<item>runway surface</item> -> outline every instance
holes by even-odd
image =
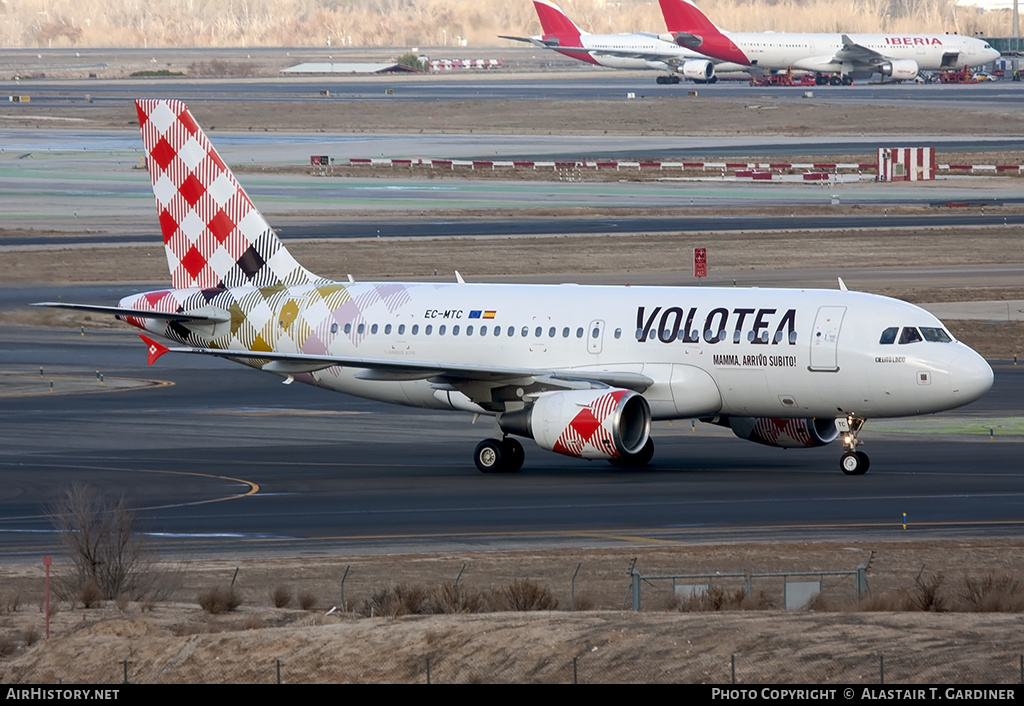
[[[1024,522],[1024,467],[1019,463],[1024,409],[1024,368],[997,362],[994,390],[969,408],[915,421],[869,422],[863,437],[874,462],[866,477],[845,477],[838,471],[839,448],[776,450],[745,442],[718,428],[684,422],[655,424],[656,458],[649,468],[631,472],[544,452],[527,441],[527,463],[519,475],[491,476],[477,473],[470,458],[475,443],[489,434],[488,424],[472,427],[469,415],[424,412],[381,405],[298,385],[282,386],[277,378],[219,361],[170,359],[147,369],[142,344],[129,332],[92,333],[6,328],[0,331],[0,370],[20,376],[19,396],[4,397],[0,410],[0,561],[28,560],[57,549],[44,509],[60,490],[75,482],[130,496],[141,508],[140,520],[156,544],[171,555],[409,551],[701,541],[755,537],[828,538],[1018,535]],[[99,392],[98,369],[112,387],[129,379],[169,381],[172,385]]]
[[[288,222],[285,237],[375,237],[379,229],[382,236],[505,235],[647,231],[718,230],[997,225],[1024,221],[1018,212],[1023,199],[1018,179],[950,175],[928,183],[882,184],[867,182],[821,184],[745,182],[719,178],[717,170],[702,179],[680,179],[667,172],[657,181],[633,182],[515,181],[457,178],[434,179],[401,177],[320,178],[311,174],[240,173],[239,178],[248,193],[277,227],[287,218],[307,219],[296,232]],[[0,227],[37,230],[4,239],[3,245],[66,244],[70,242],[131,242],[152,238],[148,230],[140,237],[139,222],[155,224],[152,189],[139,160],[141,146],[137,131],[0,130],[0,197],[7,206],[0,215]],[[473,152],[533,149],[532,157],[548,157],[551,150],[565,149],[571,138],[531,142],[526,138],[503,138],[498,145],[478,136],[363,136],[356,138],[312,138],[308,135],[222,133],[213,137],[218,149],[230,164],[281,167],[308,164],[309,154],[374,155],[387,144],[387,155],[471,157]],[[836,200],[845,207],[868,206],[871,213],[788,217],[789,213],[721,216],[731,210],[767,207],[832,207]],[[608,218],[553,218],[543,210],[570,208],[623,209],[639,215]],[[609,140],[605,150],[653,150],[649,138]],[[754,138],[729,138],[735,148],[762,153],[771,147]],[[685,216],[643,216],[644,209],[689,208]],[[886,211],[906,205],[930,209],[910,217]],[[493,210],[515,208],[518,217],[491,217]],[[984,140],[959,140],[966,147],[980,150]],[[311,225],[308,220],[334,215],[329,224]],[[429,213],[438,210],[466,216],[440,217]],[[947,208],[944,204],[968,202],[972,208]],[[338,214],[359,213],[361,219],[341,218]]]
[[[1002,81],[969,85],[860,82],[848,87],[752,87],[745,81],[724,80],[709,86],[685,82],[675,85],[657,85],[655,71],[618,71],[576,67],[568,61],[568,71],[541,73],[536,71],[458,72],[443,75],[411,76],[407,74],[286,76],[278,78],[193,79],[186,77],[168,77],[155,80],[142,78],[113,81],[46,80],[23,79],[13,86],[18,91],[46,104],[93,108],[113,102],[137,98],[141,86],[149,97],[234,102],[254,99],[295,104],[316,101],[366,102],[551,100],[568,101],[624,99],[629,92],[641,99],[648,97],[685,97],[690,90],[707,97],[759,98],[781,103],[806,101],[805,93],[812,92],[814,100],[838,104],[862,103],[938,109],[963,106],[964,99],[985,109],[1015,107],[1024,91],[1021,83]],[[16,61],[7,62],[7,71],[17,73]],[[36,62],[34,53],[29,55],[32,63]]]

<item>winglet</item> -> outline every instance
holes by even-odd
[[[170,351],[168,348],[160,343],[144,335],[140,334],[140,338],[147,344],[148,352],[147,364],[151,366],[164,354]]]
[[[846,292],[844,291],[848,291],[847,287],[842,277],[838,277],[838,281],[840,290]]]

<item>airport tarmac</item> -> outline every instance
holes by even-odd
[[[0,470],[6,491],[0,499],[0,558],[13,562],[59,549],[42,509],[63,488],[74,482],[124,490],[141,508],[140,521],[164,553],[180,556],[256,553],[378,552],[566,546],[583,541],[598,546],[762,538],[928,538],[1020,535],[1024,497],[1024,471],[1019,462],[1024,430],[1024,366],[995,362],[995,387],[986,397],[963,409],[919,419],[869,422],[863,436],[873,467],[864,477],[845,477],[838,469],[839,448],[781,450],[743,442],[715,426],[685,422],[655,424],[656,458],[649,468],[631,472],[544,452],[527,442],[527,465],[514,476],[481,475],[471,464],[472,447],[490,431],[471,424],[470,415],[394,408],[299,385],[282,386],[278,378],[215,360],[168,360],[147,368],[142,344],[129,332],[93,332],[3,327],[0,370],[20,380],[19,392],[5,396],[0,410]],[[96,370],[106,376],[100,393]]]

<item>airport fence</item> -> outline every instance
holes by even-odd
[[[576,651],[573,655],[538,654],[528,647],[495,657],[466,657],[460,648],[447,655],[443,641],[425,654],[408,654],[401,664],[368,672],[355,670],[340,659],[325,658],[315,664],[285,657],[265,662],[254,660],[243,666],[189,663],[188,657],[176,665],[161,665],[122,660],[112,664],[108,674],[96,675],[96,683],[107,684],[205,683],[262,684],[315,683],[407,683],[411,684],[526,683],[595,684],[622,683],[681,683],[729,685],[809,684],[866,686],[891,684],[966,685],[1024,685],[1024,655],[995,650],[984,658],[981,667],[975,659],[968,665],[895,653],[808,654],[800,659],[772,654],[770,648],[749,654],[706,652],[698,653],[679,645],[652,645],[644,651],[606,656],[601,647],[565,645],[563,651]]]

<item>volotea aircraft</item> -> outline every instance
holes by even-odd
[[[654,455],[651,421],[696,418],[730,428],[740,438],[775,447],[817,447],[842,437],[841,470],[850,476],[866,472],[870,460],[858,447],[858,435],[867,418],[927,414],[960,406],[979,398],[993,383],[992,369],[974,350],[954,340],[940,321],[923,309],[895,299],[839,290],[491,284],[374,282],[339,282],[314,274],[297,262],[260,214],[183,103],[172,100],[138,100],[136,105],[173,287],[127,296],[116,307],[48,302],[38,304],[110,314],[149,333],[182,344],[170,348],[145,335],[149,365],[168,352],[220,357],[297,381],[348,394],[414,407],[461,411],[493,419],[492,434],[476,446],[474,462],[482,472],[515,472],[524,462],[523,446],[514,436],[532,438],[543,449],[578,458],[604,459],[621,466],[644,466]]]
[[[1000,54],[982,39],[951,34],[832,34],[824,33],[726,32],[719,29],[698,7],[688,0],[659,0],[669,34],[678,44],[722,60],[765,70],[793,69],[816,72],[816,84],[851,85],[855,77],[867,77],[875,73],[897,80],[914,80],[921,70],[936,71],[982,65],[996,60]]]
[[[544,33],[538,36],[524,37],[501,35],[501,38],[530,43],[540,48],[553,50],[580,61],[610,68],[636,70],[654,70],[668,73],[655,79],[658,84],[679,84],[680,76],[704,84],[717,82],[716,70],[726,72],[746,71],[747,67],[714,59],[651,33],[591,34],[578,27],[557,4],[545,0],[533,0]]]

